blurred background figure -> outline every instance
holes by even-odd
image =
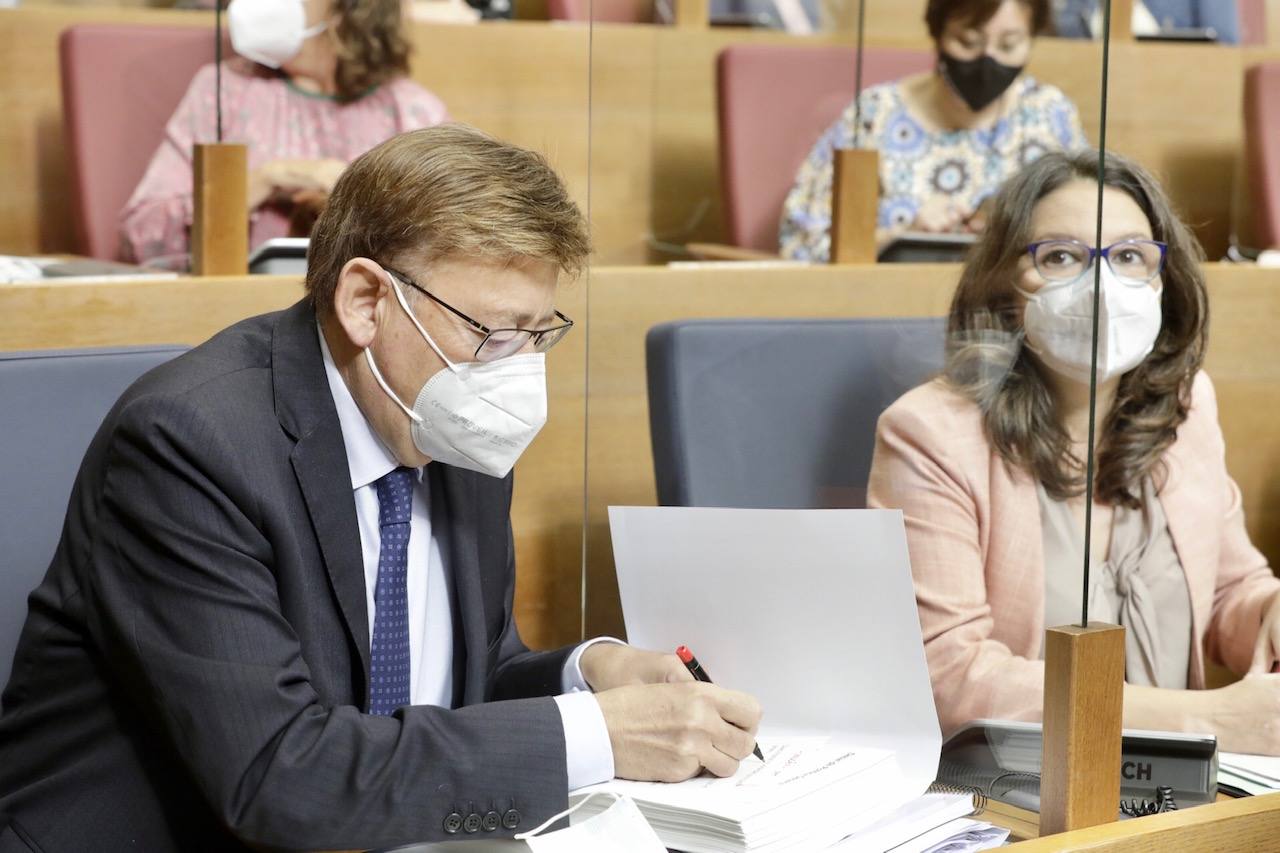
[[[402,31],[401,0],[232,0],[226,14],[232,44],[240,56],[222,63],[222,128],[224,141],[244,143],[248,146],[250,247],[274,237],[305,236],[346,163],[393,135],[447,121],[447,111],[441,100],[408,78],[409,43]],[[140,262],[166,260],[166,265],[185,266],[192,215],[192,146],[216,140],[215,67],[211,64],[199,70],[166,128],[165,136],[121,216],[122,244],[126,258]]]
[[[1135,0],[1133,15],[1133,32],[1138,35],[1152,35],[1173,30],[1213,30],[1217,41],[1232,44],[1239,43],[1241,27],[1236,0]],[[1074,38],[1100,37],[1102,29],[1102,14],[1097,0],[1054,0],[1054,19],[1057,35]]]
[[[951,232],[981,230],[984,218],[980,208],[1006,178],[1050,150],[1078,148],[1087,145],[1074,104],[1058,89],[1024,74],[1036,35],[1046,31],[1050,23],[1050,0],[929,0],[924,18],[938,55],[936,70],[867,89],[816,142],[785,202],[780,229],[780,251],[786,258],[823,262],[829,260],[834,149],[855,147],[854,125],[861,113],[857,147],[880,150],[880,197],[877,237],[881,244],[902,231]]]

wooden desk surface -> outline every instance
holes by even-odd
[[[1010,841],[1025,841],[1039,838],[1039,814],[1028,810],[997,801],[989,801],[985,808],[976,818],[1011,831]],[[1216,803],[1230,802],[1236,799],[1219,793]]]
[[[1234,799],[1220,797],[1218,803],[1147,817],[1116,822],[1041,838],[1031,837],[1007,848],[1016,853],[1063,853],[1067,851],[1091,851],[1098,853],[1165,853],[1176,850],[1180,853],[1243,853],[1247,851],[1274,851],[1280,848],[1280,793],[1263,796]],[[996,822],[984,814],[982,818]]]

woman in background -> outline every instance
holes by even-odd
[[[233,46],[243,58],[222,63],[223,140],[248,146],[250,246],[293,232],[303,237],[346,164],[375,145],[403,131],[434,125],[448,120],[443,102],[407,77],[410,46],[402,31],[401,0],[233,0],[226,12]],[[139,262],[168,256],[185,266],[192,216],[192,145],[216,140],[215,67],[211,64],[199,70],[167,126],[164,138],[121,216],[122,244],[126,257]]]
[[[867,503],[903,510],[925,648],[944,735],[977,718],[1041,719],[1044,627],[1079,622],[1083,581],[1084,472],[1087,453],[1094,263],[1101,264],[1097,377],[1096,472],[1090,562],[1090,618],[1126,627],[1125,726],[1148,729],[1215,733],[1223,750],[1280,755],[1280,675],[1267,675],[1280,653],[1280,583],[1246,533],[1239,490],[1226,469],[1213,385],[1202,369],[1209,320],[1201,250],[1152,177],[1130,161],[1110,154],[1104,171],[1102,255],[1095,252],[1097,153],[1050,153],[1009,181],[993,202],[988,227],[966,264],[951,305],[945,375],[907,393],[882,415],[878,430]],[[1250,676],[1226,688],[1204,690],[1206,658]]]
[[[785,258],[822,262],[829,260],[834,149],[854,148],[854,123],[860,107],[862,125],[857,140],[858,147],[878,149],[880,157],[880,197],[877,237],[883,243],[901,231],[951,232],[980,230],[984,216],[979,209],[1005,179],[1047,151],[1086,146],[1075,106],[1055,87],[1040,83],[1022,72],[1030,57],[1034,36],[1050,27],[1049,0],[929,0],[924,18],[938,55],[937,70],[866,89],[814,145],[785,201],[780,229],[780,251]]]

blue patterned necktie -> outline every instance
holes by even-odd
[[[401,466],[376,481],[379,510],[380,545],[375,592],[375,616],[370,654],[371,668],[369,706],[370,714],[389,715],[398,708],[410,704],[410,652],[407,595],[407,558],[415,471]]]

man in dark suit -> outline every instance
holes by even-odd
[[[533,827],[565,808],[567,790],[614,776],[676,781],[706,769],[725,776],[750,752],[760,710],[748,696],[692,682],[675,659],[608,641],[548,652],[528,651],[513,623],[514,558],[510,524],[511,466],[546,417],[543,355],[572,325],[552,307],[560,271],[576,272],[588,253],[585,225],[558,178],[539,156],[454,125],[400,135],[357,160],[339,182],[313,234],[305,300],[285,311],[243,321],[136,383],[112,409],[87,452],[72,495],[62,539],[45,580],[33,595],[0,715],[0,851],[346,849],[510,833]]]

